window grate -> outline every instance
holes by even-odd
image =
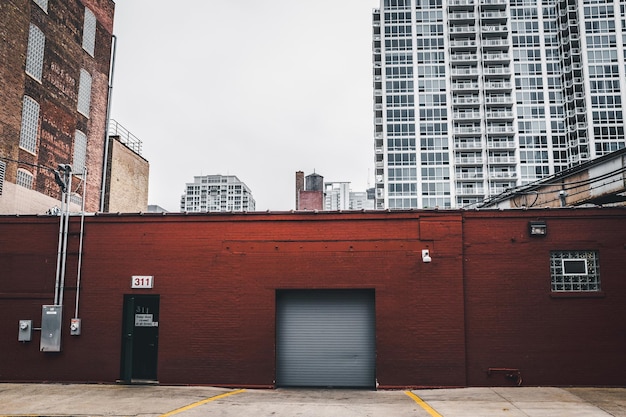
[[[582,292],[601,291],[600,282],[599,257],[597,251],[553,251],[550,258],[551,280],[551,288],[553,292]]]
[[[73,164],[73,170],[75,173],[75,175],[83,175],[86,160],[87,144],[87,137],[81,130],[76,130],[75,135],[74,143]]]
[[[45,39],[45,35],[36,25],[30,24],[27,52],[25,72],[35,79],[41,82],[44,59]]]
[[[43,10],[47,13],[48,11],[48,0],[34,0],[35,3]]]
[[[85,7],[82,48],[86,51],[93,57],[95,52],[96,24],[97,22],[95,15],[90,9],[86,8]]]
[[[89,117],[90,108],[91,92],[92,79],[90,74],[85,70],[81,68],[80,74],[79,87],[77,109],[78,111],[87,117]]]
[[[0,161],[0,195],[2,195],[4,182],[6,170],[6,164],[4,161]]]
[[[40,107],[39,104],[35,100],[28,96],[24,95],[20,136],[20,147],[32,153],[36,153],[37,137]]]
[[[17,185],[28,189],[32,189],[33,181],[33,175],[29,172],[23,169],[18,169],[17,173],[16,184]]]

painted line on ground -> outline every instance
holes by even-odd
[[[411,398],[421,407],[433,417],[444,417],[436,411],[418,396],[412,392],[410,391],[405,391],[405,394]]]
[[[223,398],[233,395],[245,392],[245,389],[241,389],[239,390],[233,391],[207,398],[207,399],[196,402],[169,412],[161,415],[158,417],[168,417],[188,410],[207,403]]]

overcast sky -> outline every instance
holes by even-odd
[[[194,176],[215,174],[235,175],[249,186],[256,201],[257,211],[295,209],[295,171],[302,170],[307,175],[314,171],[324,176],[325,181],[350,181],[353,191],[362,191],[373,184],[373,138],[371,34],[371,12],[379,0],[116,0],[114,33],[117,38],[111,116],[143,142],[143,155],[150,163],[149,204],[157,204],[170,211],[177,211],[185,186]]]

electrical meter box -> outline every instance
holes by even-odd
[[[59,352],[61,349],[61,338],[62,316],[62,306],[58,305],[44,305],[42,309],[40,352]]]
[[[19,320],[19,322],[18,341],[23,342],[27,342],[31,341],[32,335],[32,321],[30,320]]]

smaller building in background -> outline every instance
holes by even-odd
[[[195,176],[193,183],[187,183],[185,191],[181,198],[181,203],[180,207],[182,212],[242,212],[255,210],[255,201],[248,186],[233,175],[225,175],[217,175]]]
[[[141,156],[142,142],[116,121],[111,119],[109,126],[109,137],[107,155],[107,170],[105,178],[105,189],[103,205],[103,212],[114,212],[127,213],[146,212],[148,208],[149,162]]]
[[[324,182],[324,177],[316,173],[311,174],[305,177],[303,171],[296,171],[296,210],[321,210],[328,211],[351,210],[371,210],[375,209],[374,189],[361,192],[357,192],[351,191],[350,182]]]
[[[303,171],[296,171],[296,210],[324,210],[324,189],[323,176],[316,173],[310,174],[305,177]]]

